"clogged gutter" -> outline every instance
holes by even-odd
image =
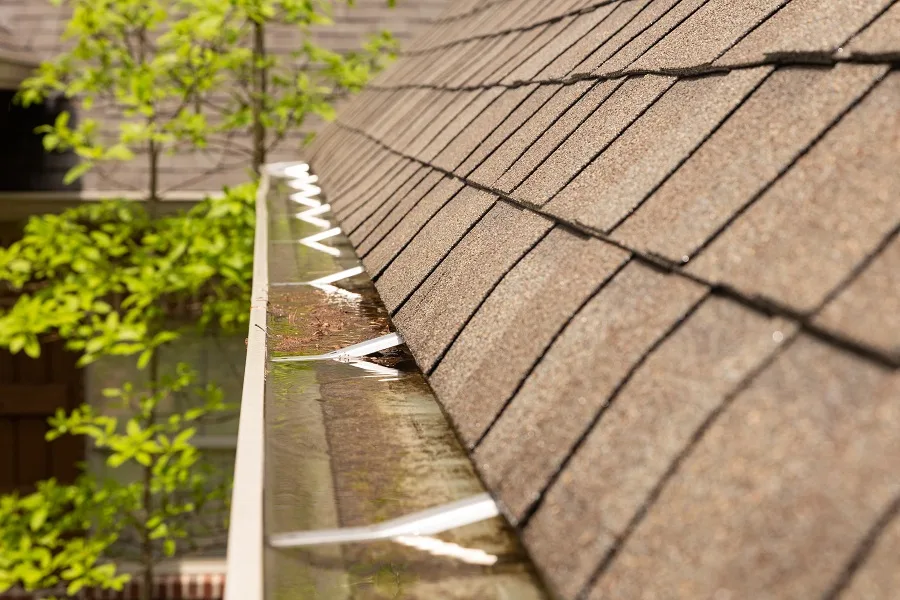
[[[265,224],[256,241],[267,245],[266,269],[258,270],[268,292],[265,326],[255,328],[265,352],[253,351],[253,323],[247,361],[265,362],[264,402],[247,397],[264,391],[245,387],[235,487],[235,508],[229,550],[227,599],[253,600],[265,598],[544,598],[544,594],[523,551],[485,492],[420,372],[391,329],[387,313],[347,241],[336,229],[311,177],[298,165],[272,166],[257,209]],[[262,469],[262,500],[241,486],[255,479],[241,471],[242,453]],[[243,412],[264,409],[261,439],[244,436],[244,417],[253,429],[255,421]],[[331,353],[375,338],[377,350],[364,356]],[[262,565],[259,582],[245,578],[247,560]],[[258,540],[253,523],[265,528]]]

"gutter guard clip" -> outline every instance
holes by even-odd
[[[401,345],[405,342],[399,333],[392,333],[382,336],[320,355],[302,356],[274,357],[270,362],[295,362],[319,360],[336,360],[344,362],[383,350]]]
[[[290,548],[319,545],[384,540],[409,536],[428,536],[493,518],[500,514],[496,503],[489,494],[484,493],[458,501],[446,504],[395,519],[368,526],[306,531],[277,534],[270,536],[269,545],[276,548]]]

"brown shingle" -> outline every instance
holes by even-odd
[[[821,598],[849,559],[854,548],[888,502],[900,491],[895,465],[900,461],[900,375],[805,337],[796,342],[747,388],[701,439],[600,581],[591,598],[660,597],[675,589],[683,598]]]
[[[542,70],[570,45],[582,35],[584,24],[574,17],[567,17],[562,20],[549,26],[546,32],[533,43],[534,51],[522,53],[525,59],[502,79],[501,83],[508,85],[519,82],[533,80],[536,74]]]
[[[589,81],[564,86],[559,93],[562,97],[558,99],[560,104],[567,102],[569,106],[547,130],[542,133],[492,186],[508,193],[543,162],[546,158],[559,144],[563,143],[591,112],[611,94],[623,81],[619,80],[599,84]]]
[[[850,582],[844,593],[839,597],[843,600],[892,600],[900,587],[900,571],[897,567],[897,558],[900,554],[900,520],[895,516],[885,529],[881,530],[874,547],[863,564]]]
[[[374,244],[371,249],[364,252],[361,247],[358,251],[363,257],[363,263],[371,275],[378,274],[424,226],[432,216],[438,212],[450,198],[462,189],[463,184],[457,180],[445,177],[436,187],[419,199],[412,209],[381,239],[376,239],[374,235],[365,241]]]
[[[350,233],[395,193],[403,193],[402,190],[411,188],[415,184],[409,185],[416,173],[422,169],[418,163],[411,161],[404,161],[402,168],[393,172],[393,174],[376,186],[371,195],[367,196],[365,201],[343,207],[341,214],[341,226],[346,233]]]
[[[841,65],[830,69],[783,69],[776,72],[653,195],[613,233],[613,237],[632,247],[644,249],[677,261],[689,256],[730,217],[769,183],[832,122],[870,87],[886,69],[880,66]]]
[[[689,69],[709,64],[789,0],[745,0],[741,2],[730,0],[711,0],[648,51],[632,65],[633,69],[649,70],[670,69]]]
[[[524,86],[505,90],[471,122],[465,127],[460,132],[432,162],[437,166],[452,171],[483,143],[502,122],[518,107],[521,102],[535,91],[536,86]]]
[[[395,198],[394,202],[388,203],[389,209],[381,217],[380,221],[376,223],[371,223],[371,228],[365,235],[354,243],[358,255],[363,256],[403,219],[411,209],[424,199],[429,192],[445,177],[441,172],[426,168],[426,174],[412,191],[401,198]]]
[[[754,88],[771,70],[767,67],[679,81],[670,89],[594,161],[548,203],[547,208],[552,214],[598,229],[607,230],[623,218],[660,184]]]
[[[851,55],[877,57],[877,56],[895,58],[900,56],[900,44],[897,34],[900,29],[900,4],[894,3],[889,9],[874,22],[859,34],[852,39],[845,49]]]
[[[551,61],[545,64],[544,68],[533,76],[539,79],[559,79],[568,75],[579,62],[609,35],[609,28],[605,25],[611,15],[616,15],[622,7],[622,3],[610,3],[595,7],[594,9],[578,17],[575,24],[563,33],[567,43],[559,49],[557,56]]]
[[[546,353],[475,452],[475,459],[485,481],[502,503],[513,521],[520,519],[571,451],[573,446],[634,364],[705,293],[703,288],[681,277],[666,275],[636,263],[630,263],[576,315]]]
[[[874,347],[900,361],[900,238],[895,236],[887,246],[847,288],[825,307],[815,320],[817,324]]]
[[[536,143],[523,158],[530,159],[520,161],[498,182],[500,189],[511,190],[513,196],[537,205],[544,205],[577,173],[605,148],[675,82],[674,78],[649,75],[640,78],[612,80],[599,83],[583,101],[576,104],[543,136]],[[544,163],[539,162],[549,155]],[[537,171],[530,172],[538,165]]]
[[[500,279],[552,226],[551,221],[532,212],[502,202],[495,205],[442,261],[396,314],[394,320],[421,368],[426,372],[431,369],[481,302]]]
[[[763,60],[770,54],[807,53],[830,54],[877,15],[892,0],[846,0],[838,2],[831,0],[793,0],[716,61],[716,65],[732,65]]]
[[[403,184],[385,196],[379,205],[377,198],[367,203],[367,210],[362,210],[354,216],[359,223],[355,228],[346,227],[344,231],[354,246],[358,245],[382,220],[400,201],[407,197],[432,170],[428,167],[424,167],[416,164],[414,171],[404,171],[398,178],[399,182],[406,178]]]
[[[447,411],[454,416],[454,423],[464,443],[470,447],[480,438],[534,363],[545,350],[556,333],[596,287],[620,266],[627,257],[626,253],[596,239],[585,238],[558,227],[536,246],[498,285],[459,336],[429,380]]]
[[[778,341],[793,328],[782,319],[770,319],[721,298],[710,298],[659,347],[623,389],[550,490],[525,530],[524,538],[545,575],[562,597],[575,597],[605,556],[678,454],[707,417],[736,385],[778,347]]]
[[[640,23],[644,27],[640,29],[638,34],[628,41],[621,49],[616,51],[609,59],[601,64],[595,71],[598,74],[606,75],[624,70],[682,22],[692,15],[705,4],[707,0],[679,0],[672,6],[667,6],[661,16],[656,11],[646,13],[647,20],[639,19]],[[656,5],[667,0],[655,0]]]
[[[461,175],[468,175],[474,170],[505,141],[517,131],[525,121],[538,111],[540,107],[562,87],[558,85],[540,85],[490,135],[483,143],[479,144],[472,153],[455,171]]]
[[[550,91],[554,92],[546,102],[520,126],[493,152],[473,171],[469,177],[476,182],[491,186],[522,154],[555,120],[569,105],[573,99],[566,94],[568,86],[540,87],[545,96]],[[516,113],[516,121],[527,114],[527,110],[521,110]],[[523,108],[533,108],[534,103],[529,103],[528,107]]]
[[[465,188],[462,192],[453,197],[415,236],[409,244],[384,271],[375,284],[386,307],[392,312],[412,293],[444,256],[453,247],[493,204],[496,199],[494,195],[472,188]],[[364,262],[372,275],[378,272],[369,266],[368,256]]]
[[[803,312],[815,309],[830,291],[875,247],[900,219],[900,204],[896,200],[896,191],[900,186],[900,170],[895,168],[900,156],[900,74],[891,73],[782,178],[689,265],[689,270],[707,279],[725,282],[750,295],[764,295]]]
[[[652,0],[648,2],[632,2],[623,6],[629,10],[621,11],[628,19],[622,19],[617,30],[600,44],[595,46],[583,59],[579,64],[572,66],[576,73],[589,73],[596,69],[637,36],[659,20],[678,0]],[[621,17],[618,10],[614,15],[618,21]]]
[[[428,162],[433,161],[435,156],[439,153],[487,107],[503,92],[502,88],[494,88],[482,91],[472,98],[471,102],[450,117],[446,126],[417,156],[422,160]]]
[[[393,146],[396,149],[401,149],[405,154],[416,157],[423,156],[425,148],[443,132],[451,123],[454,117],[460,113],[480,95],[481,91],[470,91],[468,92],[442,92],[443,95],[449,96],[450,101],[446,103],[438,103],[438,110],[429,110],[427,116],[420,120],[410,128],[412,136],[406,141]]]

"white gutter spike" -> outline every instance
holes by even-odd
[[[397,543],[412,547],[436,556],[453,558],[469,564],[475,564],[489,566],[496,564],[498,557],[479,549],[468,548],[430,536],[400,536],[392,540]]]
[[[334,256],[340,256],[341,252],[338,248],[322,245],[320,241],[340,234],[342,230],[338,227],[336,227],[307,237],[299,240],[300,243],[314,249],[328,254]]]
[[[317,360],[332,360],[349,361],[350,359],[362,357],[370,354],[401,345],[405,343],[401,335],[397,333],[392,333],[349,346],[327,353],[319,355],[303,356],[273,357],[270,362],[297,362]]]
[[[283,169],[284,176],[294,178],[298,178],[303,176],[309,172],[309,165],[305,163],[296,163]]]
[[[305,194],[297,192],[290,195],[290,199],[295,202],[302,204],[309,207],[317,207],[322,205],[321,201],[312,198],[308,198]]]
[[[330,205],[327,204],[321,205],[296,214],[295,217],[298,219],[318,227],[324,228],[328,228],[332,226],[331,222],[325,219],[318,218],[316,215],[327,213],[331,209]]]
[[[358,266],[313,280],[307,283],[311,285],[329,284],[364,273],[364,269],[362,266]]]
[[[318,545],[363,542],[399,538],[405,536],[428,536],[493,518],[500,514],[496,504],[489,494],[485,493],[388,521],[368,526],[295,532],[272,535],[269,539],[269,544],[276,548],[291,548]]]

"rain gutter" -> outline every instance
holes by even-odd
[[[482,485],[398,332],[393,331],[385,309],[348,241],[334,221],[316,178],[302,162],[267,165],[257,194],[252,297],[228,544],[225,600],[316,597],[348,600],[386,594],[392,597],[459,597],[540,599],[546,597],[522,548]]]

